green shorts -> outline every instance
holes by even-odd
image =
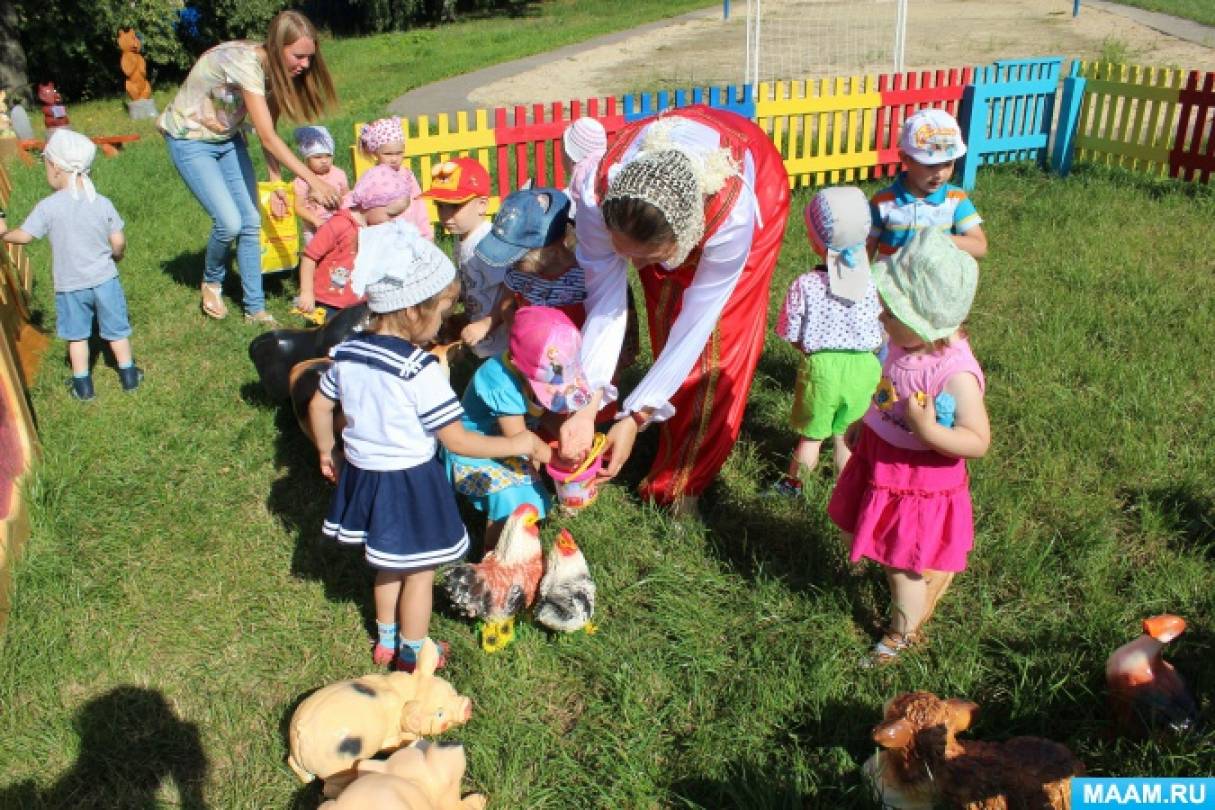
[[[794,404],[790,420],[791,427],[803,437],[813,440],[822,440],[835,435],[842,435],[848,426],[863,416],[880,379],[881,367],[877,357],[870,351],[823,351],[805,355],[797,376]]]

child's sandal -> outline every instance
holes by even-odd
[[[382,645],[377,641],[374,646],[373,651],[373,663],[377,666],[387,666],[392,665],[396,657],[396,649]]]
[[[888,630],[876,644],[861,664],[866,668],[881,666],[894,662],[902,653],[918,645],[924,640],[922,635],[918,632],[904,633]]]
[[[204,314],[213,319],[219,320],[227,317],[228,311],[222,299],[222,289],[221,285],[204,282],[201,285],[201,308]]]

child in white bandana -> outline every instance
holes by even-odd
[[[125,252],[124,224],[110,200],[96,192],[88,173],[97,150],[90,138],[63,127],[52,134],[43,153],[48,183],[56,192],[40,201],[18,229],[9,230],[4,215],[0,211],[0,237],[8,243],[25,244],[49,235],[52,251],[58,337],[67,341],[72,375],[68,390],[76,400],[87,401],[96,397],[89,362],[89,341],[96,318],[101,338],[111,345],[123,391],[137,389],[144,374],[134,363],[129,337],[131,332],[125,295],[118,277],[117,263]]]

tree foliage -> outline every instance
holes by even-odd
[[[119,28],[132,27],[139,33],[152,82],[180,80],[199,53],[220,42],[233,39],[262,39],[268,21],[283,8],[300,7],[319,27],[343,34],[374,33],[450,21],[456,12],[481,12],[517,6],[522,0],[305,0],[301,3],[287,0],[12,0],[18,8],[20,37],[28,62],[31,83],[53,81],[68,101],[121,94],[124,79],[116,39]]]

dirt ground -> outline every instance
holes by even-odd
[[[1055,55],[1092,59],[1105,58],[1132,64],[1215,70],[1215,49],[1178,39],[1121,16],[1088,5],[1073,19],[1071,0],[909,0],[905,62],[908,70],[981,64],[997,59]],[[734,0],[731,21],[716,17],[684,21],[607,46],[596,48],[485,86],[469,95],[476,105],[497,106],[697,85],[742,83],[745,57],[745,1]],[[774,59],[761,73],[762,78],[772,78],[768,71],[806,70],[802,78],[887,72],[891,69],[888,46],[867,48],[855,42],[840,55],[783,64]],[[798,34],[798,21],[832,16],[824,5],[842,5],[834,0],[764,0],[765,16],[770,37],[780,32],[789,39],[777,46],[764,43],[770,52],[791,53],[791,38]],[[804,31],[820,40],[839,41],[846,36],[841,24],[807,22]],[[859,13],[879,13],[888,18],[891,2],[853,2],[845,4]]]

